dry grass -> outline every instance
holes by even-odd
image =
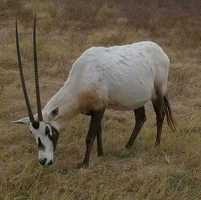
[[[49,200],[56,199],[129,199],[172,199],[191,200],[200,199],[201,193],[201,130],[200,126],[201,88],[200,76],[201,72],[201,17],[200,13],[201,7],[200,0],[182,1],[168,0],[130,0],[126,2],[118,0],[108,1],[97,0],[81,1],[59,0],[43,1],[1,0],[0,5],[0,90],[0,125],[1,129],[0,140],[0,199],[4,200],[41,199]],[[163,131],[161,145],[158,149],[154,147],[156,129],[155,124],[155,116],[150,103],[146,106],[147,114],[147,121],[133,148],[128,151],[123,149],[131,133],[133,126],[133,112],[124,112],[106,111],[103,122],[103,137],[104,157],[96,158],[96,143],[93,148],[89,169],[77,170],[76,166],[83,160],[85,149],[85,138],[90,118],[81,115],[69,122],[61,132],[58,146],[55,155],[55,161],[53,165],[48,167],[40,167],[37,162],[37,148],[34,140],[26,127],[10,123],[10,121],[26,116],[26,112],[19,79],[15,45],[15,15],[19,17],[20,42],[28,89],[32,105],[35,105],[35,95],[33,89],[33,75],[32,36],[33,12],[37,12],[37,32],[38,56],[41,80],[42,100],[43,105],[61,87],[67,76],[73,62],[81,55],[83,51],[91,46],[125,44],[143,40],[153,40],[163,47],[171,59],[171,66],[169,78],[169,96],[179,129],[179,133],[171,133],[165,122]]]

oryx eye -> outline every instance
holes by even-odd
[[[46,135],[48,135],[50,132],[49,126],[48,128],[46,125],[45,134]]]

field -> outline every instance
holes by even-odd
[[[143,199],[150,200],[201,200],[201,12],[201,0],[129,0],[125,1],[115,0],[108,1],[104,0],[72,0],[26,0],[0,0],[0,125],[1,129],[0,140],[0,200],[23,200],[27,199],[38,200],[77,200],[96,199],[139,200]],[[161,144],[157,149],[154,145],[156,136],[156,127],[155,114],[150,102],[146,106],[147,120],[134,145],[129,151],[124,148],[131,134],[134,124],[134,117],[132,111],[127,112],[107,110],[102,121],[104,157],[97,157],[96,141],[92,150],[89,169],[77,169],[77,165],[83,161],[85,150],[85,138],[87,133],[90,117],[79,115],[69,122],[62,128],[56,151],[55,152],[53,165],[46,167],[39,166],[37,159],[37,146],[33,137],[29,132],[28,127],[11,123],[11,121],[25,117],[27,113],[20,82],[17,61],[15,38],[15,20],[18,16],[19,37],[25,76],[32,107],[36,114],[36,103],[34,85],[32,37],[34,12],[37,14],[37,44],[41,91],[42,107],[56,93],[63,84],[74,61],[88,48],[92,46],[108,46],[126,44],[146,40],[150,40],[159,44],[167,54],[171,61],[168,84],[169,98],[179,132],[171,132],[164,120]]]

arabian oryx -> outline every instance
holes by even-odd
[[[19,47],[17,21],[16,19],[16,37],[18,61],[20,72],[22,85],[29,117],[23,118],[13,122],[18,123],[27,124],[36,141],[38,148],[38,160],[41,165],[50,165],[53,161],[53,156],[59,135],[59,129],[68,121],[80,113],[91,117],[90,125],[86,139],[86,149],[84,161],[81,166],[88,167],[91,149],[95,139],[97,136],[98,152],[98,157],[103,155],[101,132],[101,122],[105,109],[124,110],[133,110],[135,117],[135,126],[130,138],[126,146],[127,149],[132,146],[146,119],[145,110],[144,106],[151,99],[156,115],[157,126],[156,145],[160,145],[161,134],[164,117],[166,116],[168,125],[172,131],[176,130],[175,123],[173,119],[167,95],[167,86],[169,67],[170,63],[169,59],[160,46],[155,43],[148,41],[140,42],[122,46],[102,47],[92,47],[87,50],[77,59],[73,65],[68,78],[61,89],[50,99],[42,110],[41,109],[38,74],[36,47],[36,16],[34,22],[34,57],[35,73],[36,91],[38,114],[34,115],[32,114],[24,80]]]

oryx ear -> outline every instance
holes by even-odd
[[[48,117],[50,121],[54,120],[54,119],[59,113],[59,107],[57,107],[50,112]]]
[[[24,124],[29,125],[30,123],[30,121],[29,117],[25,117],[27,118],[23,118],[15,121],[12,121],[12,123]]]

